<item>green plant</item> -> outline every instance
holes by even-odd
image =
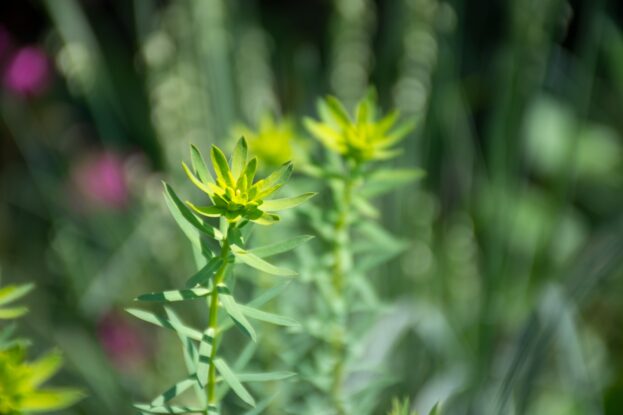
[[[42,385],[58,372],[62,364],[62,358],[59,352],[53,350],[32,363],[26,360],[26,354],[29,343],[26,339],[16,339],[12,337],[16,327],[13,323],[0,331],[0,414],[15,415],[54,411],[66,408],[72,405],[82,398],[83,394],[75,388],[41,388]],[[10,320],[20,317],[28,311],[27,307],[21,306],[6,306],[25,295],[33,289],[33,284],[9,285],[0,289],[0,320]]]
[[[370,269],[386,261],[401,252],[407,245],[391,235],[375,222],[382,214],[370,203],[371,199],[422,176],[422,171],[414,169],[405,170],[380,168],[378,163],[396,156],[402,151],[395,146],[414,128],[411,122],[398,123],[398,112],[393,112],[379,119],[375,92],[371,91],[359,101],[352,117],[337,98],[329,97],[318,102],[320,120],[306,119],[305,126],[329,151],[325,163],[306,169],[330,188],[332,197],[328,204],[318,207],[307,207],[305,220],[322,238],[322,252],[310,253],[313,259],[307,266],[314,271],[308,273],[318,295],[305,322],[311,337],[306,344],[298,346],[306,352],[295,357],[303,368],[301,374],[314,388],[300,394],[293,400],[305,402],[299,411],[307,413],[361,414],[370,413],[374,408],[376,397],[388,379],[382,377],[380,382],[365,382],[365,386],[357,390],[346,388],[347,378],[357,372],[374,371],[374,367],[361,362],[361,342],[366,332],[377,319],[382,308],[369,277]]]
[[[392,407],[388,415],[417,415],[417,412],[410,409],[410,403],[409,399],[405,399],[401,401],[398,399],[394,398],[392,402]],[[436,404],[429,413],[429,415],[441,415],[440,405]]]
[[[284,326],[298,326],[294,319],[262,311],[256,308],[277,295],[285,285],[274,287],[246,305],[239,304],[233,296],[234,278],[233,272],[236,264],[243,264],[268,274],[283,276],[296,275],[294,271],[272,265],[263,259],[293,249],[309,239],[306,235],[253,249],[246,249],[252,224],[270,225],[278,221],[279,217],[275,212],[295,207],[312,197],[314,193],[307,193],[294,197],[269,200],[287,181],[292,171],[292,164],[288,162],[266,178],[255,181],[257,158],[248,159],[246,140],[239,139],[229,163],[221,150],[214,145],[211,150],[211,160],[216,178],[209,171],[200,153],[195,147],[191,148],[192,167],[182,164],[192,183],[206,194],[213,204],[199,207],[189,202],[183,204],[171,187],[166,184],[164,193],[167,204],[178,224],[191,241],[199,267],[197,273],[189,278],[184,289],[145,294],[138,297],[140,301],[171,303],[199,299],[206,299],[208,327],[200,331],[184,324],[170,308],[165,307],[166,317],[135,309],[128,310],[131,314],[150,323],[175,330],[182,342],[188,376],[147,404],[137,404],[136,408],[145,413],[191,413],[220,414],[219,401],[229,387],[248,405],[255,406],[255,401],[243,383],[280,380],[293,376],[291,372],[255,373],[250,374],[238,373],[219,355],[219,346],[226,330],[234,325],[255,342],[258,337],[248,318]],[[170,401],[193,388],[196,396],[194,406],[171,405]],[[201,216],[221,220],[218,229],[203,220]],[[224,319],[223,312],[230,318],[229,323]]]

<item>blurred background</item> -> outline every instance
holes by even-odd
[[[418,166],[428,171],[424,181],[378,200],[384,226],[409,242],[405,252],[369,277],[391,311],[375,328],[383,344],[369,340],[395,378],[378,403],[376,413],[385,414],[392,396],[410,396],[421,411],[442,399],[448,414],[623,414],[623,2],[592,0],[467,1],[463,0],[226,0],[185,1],[23,0],[0,2],[0,264],[3,283],[34,281],[38,288],[26,299],[31,309],[19,331],[34,340],[33,354],[56,346],[66,355],[66,367],[55,383],[82,386],[90,396],[65,414],[131,413],[132,400],[145,400],[171,382],[170,373],[182,373],[177,340],[169,333],[149,328],[122,312],[138,293],[170,287],[193,272],[192,254],[161,199],[162,178],[188,192],[180,167],[192,141],[206,152],[212,142],[228,147],[235,131],[269,130],[279,138],[276,150],[264,146],[266,164],[297,142],[312,154],[316,148],[299,123],[301,115],[314,115],[316,98],[331,92],[350,106],[374,84],[384,109],[398,108],[404,117],[418,120],[418,128],[404,141],[405,154],[391,163],[403,167]]]

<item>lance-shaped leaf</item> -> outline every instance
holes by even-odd
[[[207,166],[203,157],[198,149],[193,145],[191,145],[191,161],[194,170],[197,174],[202,183],[214,183],[214,180]]]
[[[57,373],[62,364],[62,357],[59,351],[52,351],[31,364],[31,375],[26,382],[29,387],[36,388],[45,382]]]
[[[195,288],[179,290],[171,290],[160,292],[149,293],[138,296],[135,300],[141,301],[162,302],[176,302],[200,298],[204,297],[210,294],[211,290],[207,288],[199,287],[200,288]]]
[[[286,198],[277,199],[269,200],[265,200],[261,206],[261,209],[265,211],[278,211],[293,208],[303,203],[308,200],[312,197],[316,195],[316,193],[310,192],[309,193],[305,193],[298,196]]]
[[[24,296],[34,288],[34,284],[26,284],[22,285],[9,285],[4,287],[0,289],[0,305],[4,305],[12,302]]]
[[[294,377],[297,375],[296,373],[283,371],[284,372],[277,372],[255,373],[242,373],[237,375],[238,379],[242,382],[266,382],[283,380]]]
[[[288,269],[282,268],[277,267],[267,262],[255,255],[243,249],[236,245],[231,245],[232,252],[234,253],[235,257],[247,265],[269,274],[283,276],[291,276],[296,275],[296,272]]]
[[[231,294],[227,286],[220,284],[217,287],[219,299],[221,303],[230,317],[253,341],[257,340],[256,332],[251,324],[245,317],[240,308],[241,307],[235,300]]]
[[[182,394],[196,384],[197,384],[197,379],[195,375],[193,375],[183,380],[178,382],[159,395],[151,401],[151,407],[157,407],[161,406]]]
[[[66,388],[51,388],[47,389],[43,389],[25,395],[20,402],[20,409],[25,412],[44,412],[55,411],[67,408],[83,398],[84,398],[84,394],[76,389]]]
[[[214,362],[217,370],[220,374],[225,382],[229,385],[236,394],[239,397],[245,402],[251,406],[255,406],[255,401],[248,391],[242,384],[236,375],[227,364],[223,359],[217,358]]]
[[[234,187],[235,183],[226,158],[223,152],[218,147],[213,145],[211,149],[211,157],[214,169],[218,179],[228,186]]]
[[[339,100],[333,96],[327,96],[326,99],[319,101],[318,108],[319,113],[324,117],[329,116],[327,120],[328,121],[331,119],[339,125],[347,125],[351,123],[350,117],[347,111]]]
[[[223,216],[227,212],[225,208],[222,208],[214,205],[208,206],[197,206],[187,200],[186,204],[193,210],[199,214],[208,217],[218,217]]]
[[[151,414],[190,414],[195,413],[202,414],[206,412],[206,408],[202,408],[182,406],[172,405],[152,406],[148,404],[134,404],[134,407],[139,410]]]
[[[208,185],[201,180],[196,177],[184,162],[182,162],[182,166],[187,176],[194,185],[205,193],[211,196],[215,193],[211,189]]]
[[[283,241],[278,242],[249,250],[248,252],[261,258],[271,257],[272,256],[287,252],[294,249],[312,239],[314,237],[310,235],[302,235]]]
[[[263,311],[249,306],[243,305],[238,305],[241,312],[245,315],[253,319],[258,320],[277,325],[289,327],[300,327],[300,324],[295,320],[289,317],[279,315]]]
[[[197,365],[197,378],[202,388],[205,388],[207,384],[210,364],[212,364],[210,356],[211,356],[214,338],[214,330],[211,328],[209,328],[204,331],[200,341],[199,352],[199,357]]]
[[[207,264],[203,267],[196,273],[188,279],[186,283],[186,287],[195,287],[196,285],[200,285],[207,286],[212,277],[222,264],[223,260],[219,257],[214,257],[209,260]]]
[[[186,336],[198,341],[201,341],[202,335],[200,331],[189,327],[179,322],[175,323],[166,318],[157,315],[153,313],[138,309],[126,309],[127,312],[142,320],[161,327],[171,329],[177,332],[182,333]]]
[[[192,213],[192,211],[182,202],[174,191],[168,184],[163,182],[165,200],[172,215],[182,230],[191,241],[191,242],[199,244],[200,235],[197,231],[201,231],[216,240],[222,240],[223,236],[220,231],[204,223]]]
[[[12,319],[20,317],[28,312],[28,308],[26,307],[14,307],[10,308],[0,308],[0,319]]]
[[[231,160],[231,168],[234,178],[238,178],[244,170],[247,160],[247,154],[248,148],[246,140],[244,138],[240,138],[237,143],[234,149]]]
[[[257,199],[263,199],[269,196],[280,188],[289,178],[293,170],[293,166],[291,162],[286,162],[288,163],[283,164],[280,168],[272,173],[265,179],[258,181],[254,186],[258,186],[258,193],[256,196]]]
[[[196,380],[194,386],[195,394],[198,399],[200,404],[205,406],[207,403],[207,398],[197,378],[196,374],[199,355],[197,348],[191,339],[183,334],[184,333],[176,332],[182,344],[184,359],[188,375]],[[182,323],[178,316],[169,308],[165,308],[167,316],[172,323],[178,325]]]

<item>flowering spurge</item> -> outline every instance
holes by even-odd
[[[310,337],[297,348],[306,352],[294,352],[286,358],[289,364],[299,366],[301,378],[310,380],[307,389],[299,387],[290,398],[296,407],[296,413],[321,413],[342,415],[378,413],[378,396],[391,379],[383,376],[379,366],[379,356],[374,363],[364,355],[366,338],[379,318],[383,308],[370,279],[372,269],[402,252],[408,245],[387,232],[376,221],[381,215],[372,202],[373,198],[423,176],[420,170],[382,168],[382,162],[401,153],[396,145],[414,127],[408,122],[398,123],[398,114],[393,112],[386,116],[380,116],[374,92],[370,93],[357,104],[354,114],[350,114],[336,98],[330,97],[320,101],[318,106],[319,120],[307,118],[305,123],[310,133],[322,143],[327,151],[324,163],[305,169],[331,190],[332,198],[322,199],[323,205],[306,207],[303,211],[306,226],[310,225],[321,238],[320,252],[310,250],[302,259],[301,271],[311,284],[305,288],[307,296],[315,299],[312,304],[299,306],[303,324]],[[327,258],[320,262],[306,258]]]
[[[165,315],[159,315],[136,309],[127,310],[133,315],[150,323],[175,331],[182,343],[184,359],[188,375],[148,403],[134,405],[143,413],[188,413],[221,414],[221,397],[230,389],[243,401],[252,407],[257,404],[244,383],[282,380],[294,375],[290,372],[254,373],[239,373],[244,360],[228,363],[218,352],[226,330],[236,326],[255,343],[257,334],[249,319],[290,327],[299,325],[294,319],[262,311],[256,308],[276,296],[287,284],[279,284],[247,304],[239,304],[233,293],[234,268],[238,264],[244,264],[265,273],[282,276],[294,276],[295,272],[271,264],[263,259],[295,248],[311,237],[302,236],[252,249],[246,247],[252,224],[271,225],[280,219],[275,212],[297,206],[312,197],[314,193],[307,193],[293,198],[267,199],[286,183],[292,171],[292,163],[287,163],[265,179],[255,180],[256,158],[248,159],[246,140],[240,139],[229,162],[218,147],[212,146],[211,157],[214,174],[209,171],[203,158],[195,147],[191,147],[191,167],[182,164],[192,183],[206,194],[212,204],[200,207],[192,203],[183,203],[169,185],[165,184],[164,194],[168,206],[177,223],[191,242],[198,267],[197,272],[188,279],[185,287],[181,289],[145,294],[138,297],[138,301],[168,303],[197,300],[205,301],[208,326],[200,330],[184,324],[171,307],[164,307]],[[202,217],[220,221],[220,227],[214,227]],[[194,392],[194,399],[187,393]]]
[[[0,414],[15,415],[55,411],[69,407],[83,397],[82,393],[76,389],[70,388],[60,388],[42,387],[42,385],[58,372],[62,364],[62,357],[57,351],[50,352],[34,362],[27,361],[26,356],[29,341],[22,339],[16,339],[11,336],[16,326],[10,325],[0,329]],[[0,320],[10,320],[19,317],[27,312],[27,308],[22,306],[14,306],[10,304],[27,294],[34,286],[28,284],[19,286],[11,285],[0,288]]]

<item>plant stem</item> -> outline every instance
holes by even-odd
[[[224,236],[220,255],[223,261],[222,265],[215,274],[212,286],[213,290],[210,296],[209,315],[209,324],[208,328],[213,337],[213,340],[210,357],[210,365],[208,375],[208,381],[206,386],[208,402],[209,405],[217,405],[216,388],[216,368],[213,363],[216,358],[218,342],[216,338],[218,331],[218,310],[219,306],[218,291],[218,285],[223,282],[228,265],[227,258],[230,253],[230,247],[226,233]]]
[[[332,284],[336,302],[338,304],[336,320],[338,330],[333,339],[333,344],[335,355],[335,364],[332,371],[332,400],[338,415],[346,415],[348,412],[344,403],[342,387],[345,376],[344,368],[346,357],[346,324],[348,310],[345,306],[345,280],[352,263],[352,253],[349,247],[350,235],[349,229],[355,178],[356,166],[348,171],[343,183],[343,187],[337,203],[338,215],[335,225],[335,243],[333,249]]]

